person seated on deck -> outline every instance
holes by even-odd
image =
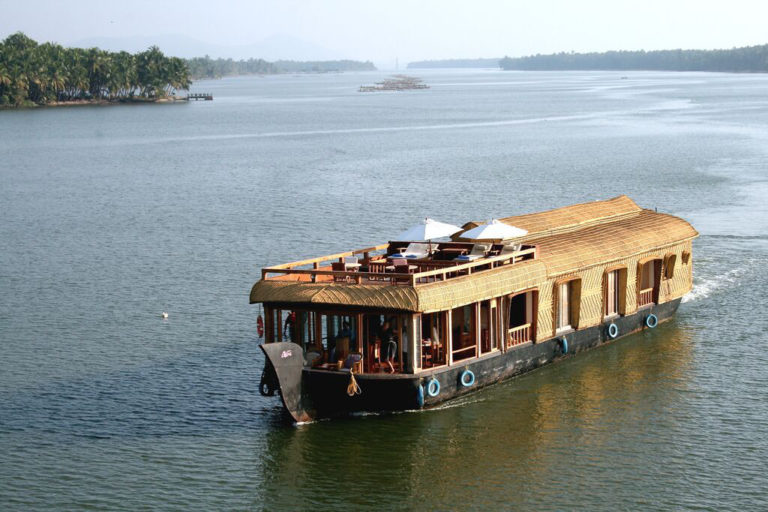
[[[345,360],[349,354],[350,350],[350,338],[346,337],[338,336],[336,340],[335,350],[332,359],[328,362],[337,362]]]

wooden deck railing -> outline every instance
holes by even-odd
[[[517,345],[525,343],[531,340],[531,325],[532,324],[528,323],[523,325],[517,326],[508,330],[507,343],[507,348]]]
[[[649,288],[640,290],[638,303],[638,307],[642,307],[649,304],[653,303],[653,294],[654,288]]]
[[[407,260],[409,264],[419,268],[413,273],[337,271],[320,269],[320,264],[335,261],[343,261],[345,257],[363,254],[365,265],[378,258],[380,263],[384,255],[370,255],[375,252],[384,250],[389,246],[385,244],[373,247],[278,265],[262,269],[262,279],[286,279],[280,276],[297,275],[298,279],[316,283],[318,276],[331,276],[330,281],[353,284],[359,284],[364,281],[374,283],[406,284],[413,286],[470,274],[474,271],[535,259],[537,250],[536,246],[529,246],[519,251],[502,255],[482,258],[466,263],[460,263],[455,261]],[[312,264],[314,268],[296,268]],[[303,279],[299,276],[308,276]],[[275,273],[279,276],[272,277]]]

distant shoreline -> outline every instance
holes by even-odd
[[[0,105],[0,111],[7,110],[16,110],[48,108],[87,106],[108,106],[124,104],[136,105],[141,104],[172,103],[188,103],[188,99],[183,96],[171,96],[173,97],[155,98],[123,98],[111,100],[107,99],[80,99],[65,101],[58,101],[42,104]]]

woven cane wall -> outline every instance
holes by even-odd
[[[690,240],[667,248],[646,252],[636,256],[614,261],[604,265],[592,267],[582,272],[563,275],[549,279],[539,289],[539,312],[537,320],[537,342],[555,336],[554,322],[555,312],[555,288],[557,283],[572,277],[581,278],[581,298],[578,328],[585,328],[603,323],[604,299],[604,282],[606,270],[624,266],[627,272],[626,289],[626,314],[631,314],[637,311],[637,303],[638,261],[652,257],[657,257],[663,260],[668,254],[676,254],[676,260],[673,278],[668,280],[664,276],[666,269],[662,268],[659,296],[659,302],[664,303],[681,297],[692,289],[692,257],[685,265],[682,260],[682,252],[691,252],[692,244]]]

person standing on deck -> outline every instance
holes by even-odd
[[[295,338],[296,313],[297,312],[291,310],[291,314],[287,315],[284,325],[283,334],[284,337],[288,337],[290,341],[294,342]],[[288,336],[285,334],[288,333]]]
[[[390,320],[386,320],[381,326],[381,333],[380,337],[382,344],[382,362],[386,362],[389,367],[390,373],[394,373],[395,369],[392,362],[397,352],[397,342],[395,334],[391,326]]]

